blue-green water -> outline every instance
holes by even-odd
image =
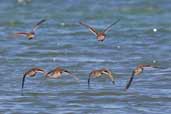
[[[0,4],[0,78],[0,113],[5,114],[115,114],[169,114],[171,111],[171,42],[170,38],[171,34],[171,0],[103,0],[99,1],[95,0],[39,0],[34,0],[26,5],[22,4],[18,4],[15,0],[2,0]],[[21,81],[24,72],[35,66],[42,67],[48,71],[58,66],[63,67],[71,71],[80,78],[80,83],[78,83],[68,76],[64,76],[58,80],[54,80],[50,79],[46,80],[40,74],[33,78],[27,78],[24,90],[24,96],[21,96]],[[98,42],[93,35],[86,29],[79,25],[78,21],[82,20],[101,30],[105,27],[120,18],[122,20],[109,31],[105,42]],[[91,83],[91,89],[87,89],[87,80],[89,72],[102,67],[106,67],[111,69],[117,76],[116,85],[112,85],[110,81],[105,77],[93,80]],[[145,70],[141,77],[136,77],[132,85],[128,91],[123,90],[133,69],[140,63],[153,63],[154,61],[165,69],[159,69]],[[10,34],[19,31],[29,31],[35,23],[44,18],[48,19],[38,30],[36,39],[32,40],[28,40],[24,37],[16,38],[9,38]],[[157,28],[158,32],[153,32],[153,28]]]

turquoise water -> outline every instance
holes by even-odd
[[[112,0],[108,1],[104,0],[99,1],[91,0],[82,0],[78,1],[70,0],[34,0],[27,4],[20,4],[13,0],[2,0],[0,6],[0,56],[0,87],[0,113],[5,114],[91,114],[138,114],[169,114],[171,111],[171,52],[171,42],[170,38],[171,32],[171,4],[170,0],[117,0]],[[35,66],[44,68],[48,71],[58,66],[63,67],[71,71],[80,78],[80,84],[68,76],[64,76],[58,80],[54,80],[50,79],[46,80],[39,74],[33,78],[27,78],[26,80],[23,97],[21,94],[21,81],[24,72]],[[105,42],[98,42],[93,35],[86,29],[79,25],[78,21],[82,20],[101,30],[119,18],[122,20],[108,32]],[[111,69],[117,76],[116,85],[114,85],[105,77],[96,79],[91,81],[91,89],[88,89],[87,82],[89,72],[102,67],[106,67]],[[164,68],[160,69],[145,70],[141,76],[136,78],[127,92],[123,90],[133,69],[140,63],[148,63],[152,64],[154,62]],[[48,20],[38,29],[36,39],[32,40],[28,40],[24,37],[16,38],[9,38],[10,34],[19,31],[29,31],[35,23],[44,18]],[[152,32],[155,27],[158,32]]]

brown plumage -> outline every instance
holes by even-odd
[[[88,87],[90,87],[90,82],[91,76],[93,78],[97,78],[104,75],[107,75],[110,80],[111,80],[114,85],[115,83],[115,81],[113,77],[112,73],[109,69],[103,68],[100,69],[91,71],[89,75],[88,82]]]
[[[133,80],[134,76],[139,76],[143,71],[145,67],[158,68],[158,67],[153,65],[147,64],[139,64],[132,72],[132,74],[127,84],[125,89],[127,90],[130,86]]]
[[[35,33],[38,28],[42,23],[46,21],[47,20],[43,19],[37,23],[30,32],[17,32],[14,34],[18,35],[22,35],[26,36],[29,40],[33,39],[35,37]]]
[[[46,74],[45,70],[41,68],[36,67],[34,68],[33,68],[25,72],[23,76],[22,83],[22,88],[24,88],[24,84],[26,76],[27,77],[33,77],[38,73],[42,73]]]
[[[71,73],[71,72],[67,70],[60,67],[56,67],[56,68],[52,70],[45,75],[45,77],[50,78],[56,78],[57,79],[61,77],[63,73],[66,73],[73,77],[76,81],[79,81],[79,78]]]
[[[116,24],[121,20],[119,18],[118,20],[107,27],[102,31],[100,32],[96,31],[96,29],[87,24],[82,21],[80,21],[80,24],[89,29],[90,31],[91,32],[95,35],[98,41],[104,41],[106,36],[107,31],[109,31],[112,26]]]

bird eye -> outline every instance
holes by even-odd
[[[106,73],[108,73],[108,71],[106,70],[103,71]]]

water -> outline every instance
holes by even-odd
[[[0,83],[0,113],[5,114],[52,114],[56,113],[61,114],[107,114],[138,114],[166,114],[171,112],[171,63],[171,42],[170,38],[171,32],[171,17],[170,13],[171,9],[171,5],[170,0],[157,0],[153,1],[145,0],[127,0],[109,1],[103,0],[99,1],[87,0],[83,1],[65,0],[67,1],[59,0],[36,0],[26,4],[19,4],[14,0],[2,0],[0,6],[0,54],[0,74],[1,78]],[[80,83],[75,82],[70,76],[64,76],[58,80],[45,80],[40,73],[34,78],[27,78],[25,84],[24,93],[21,97],[21,81],[24,72],[35,66],[44,68],[48,71],[58,66],[63,67],[71,71],[80,78]],[[109,31],[105,42],[98,42],[92,34],[86,29],[77,23],[82,20],[101,30],[105,27],[120,18],[122,20]],[[145,70],[141,76],[136,78],[127,92],[123,90],[131,73],[137,64],[142,63],[153,63],[153,60],[164,68],[160,69]],[[106,67],[111,69],[117,76],[116,85],[114,85],[105,77],[97,79],[91,81],[91,89],[87,89],[87,79],[90,71],[102,67]],[[43,18],[47,18],[47,22],[43,24],[38,31],[37,38],[33,40],[28,40],[23,37],[19,38],[9,38],[9,34],[19,31],[29,31],[34,24]],[[154,27],[159,31],[153,32]]]

